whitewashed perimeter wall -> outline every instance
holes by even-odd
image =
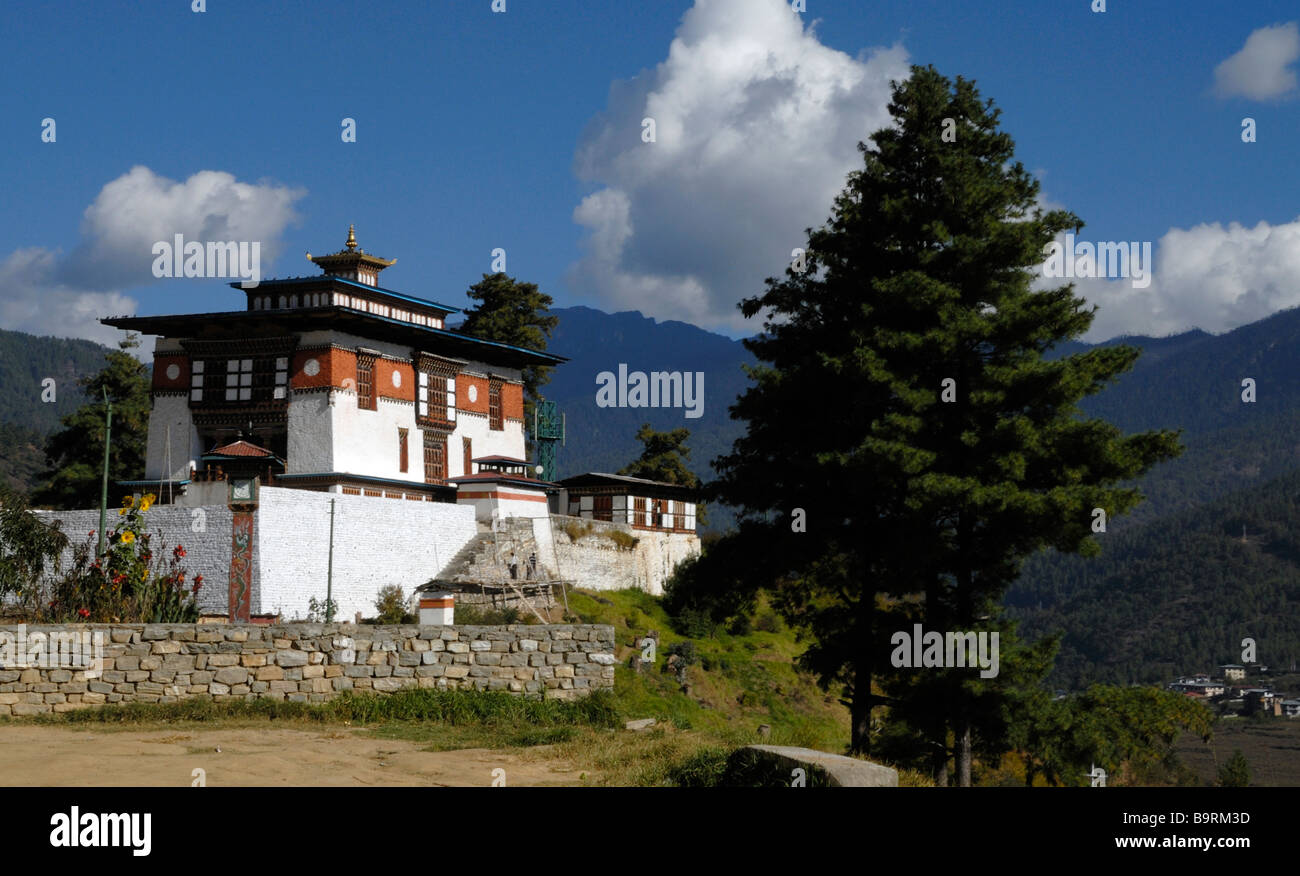
[[[351,619],[358,610],[365,617],[374,617],[377,592],[385,585],[397,584],[409,598],[414,588],[434,577],[477,532],[472,506],[320,493],[300,490],[264,487],[260,490],[255,539],[258,587],[254,589],[254,612],[280,613],[287,619],[306,617],[310,597],[323,603],[326,595],[330,529],[330,499],[335,500],[333,584],[332,594],[339,607],[338,618]]]
[[[155,505],[144,516],[146,529],[152,536],[151,545],[155,554],[166,562],[175,546],[182,545],[187,553],[182,562],[190,577],[200,574],[205,578],[197,598],[204,613],[226,613],[228,609],[228,592],[232,512],[224,505],[210,505],[197,508]],[[86,542],[89,532],[98,530],[98,509],[63,511],[39,511],[34,513],[46,520],[55,519],[63,521],[63,531],[70,536],[71,545],[63,553],[61,561],[65,570],[71,561],[74,547]],[[116,508],[108,508],[107,525],[110,532],[120,519]],[[255,564],[253,586],[254,607],[258,591],[257,569]]]
[[[700,552],[700,539],[694,534],[634,530],[629,525],[555,515],[531,520],[541,565],[562,579],[574,582],[574,586],[594,590],[640,589],[655,595],[663,595],[665,584],[679,564]],[[616,529],[632,534],[638,541],[633,550],[625,550],[600,533]],[[574,543],[562,527],[567,521],[592,528],[592,532]]]

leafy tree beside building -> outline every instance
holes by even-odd
[[[149,370],[130,352],[141,345],[137,335],[130,334],[119,343],[119,349],[105,354],[106,364],[100,372],[79,382],[88,401],[61,420],[63,428],[50,436],[45,447],[47,468],[30,499],[34,505],[66,509],[97,507],[100,501],[105,437],[104,390],[112,404],[113,412],[109,466],[110,491],[115,481],[141,478],[144,472],[149,417],[151,408]]]
[[[641,457],[620,469],[617,474],[695,488],[702,487],[702,482],[688,467],[690,450],[686,443],[690,435],[689,429],[681,427],[664,432],[653,430],[649,423],[644,423],[637,432],[636,437],[643,445]],[[707,523],[707,517],[703,503],[696,503],[696,520],[701,525]]]

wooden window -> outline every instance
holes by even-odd
[[[204,376],[205,362],[201,360],[191,362],[191,387],[190,399],[192,403],[202,403],[204,396]]]
[[[472,448],[472,440],[468,437],[463,437],[463,474],[467,476],[473,473],[471,461],[473,457]]]
[[[398,427],[399,439],[399,470],[404,473],[408,471],[409,460],[408,455],[408,429]]]
[[[251,358],[227,360],[224,384],[224,401],[229,402],[250,401],[252,397],[253,362]]]
[[[459,366],[454,362],[423,354],[417,354],[415,364],[417,375],[417,388],[416,411],[418,424],[454,428],[456,420],[456,376]]]
[[[425,482],[432,484],[441,484],[445,482],[446,437],[425,430],[424,435],[424,456]]]
[[[288,384],[288,357],[260,356],[241,356],[237,358],[220,357],[194,361],[191,366],[190,400],[192,404],[218,407],[283,401],[287,398]]]
[[[489,430],[499,431],[503,430],[502,399],[501,401],[502,381],[492,378],[489,382]]]
[[[594,500],[593,515],[595,519],[605,521],[613,521],[613,495],[595,495]]]
[[[357,358],[357,382],[358,404],[359,409],[370,410],[376,410],[376,403],[374,389],[374,369],[376,358],[373,354],[360,353]]]
[[[347,486],[342,486],[342,493],[346,495],[361,495],[361,491],[360,488]]]

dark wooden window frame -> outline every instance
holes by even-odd
[[[423,428],[432,428],[449,432],[454,430],[456,425],[455,414],[448,415],[449,408],[454,411],[457,401],[454,390],[448,390],[447,380],[455,381],[460,369],[460,363],[423,353],[417,353],[414,358],[414,369],[416,373],[416,423]],[[423,413],[421,413],[421,395],[425,396]]]
[[[496,378],[490,378],[488,395],[489,417],[489,431],[502,431],[504,427],[502,396],[502,388],[505,382]]]
[[[445,484],[447,475],[446,468],[446,457],[447,443],[445,435],[426,430],[423,434],[423,450],[425,483],[432,484]]]
[[[378,357],[372,353],[357,352],[357,388],[358,408],[364,410],[377,410],[375,387],[375,368]]]

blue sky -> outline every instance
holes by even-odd
[[[1086,239],[1155,242],[1155,283],[1145,290],[1121,282],[1083,281],[1080,290],[1103,307],[1093,339],[1127,332],[1163,334],[1193,326],[1219,332],[1300,303],[1300,232],[1296,143],[1300,143],[1295,2],[1110,2],[1106,13],[1091,12],[1089,0],[989,4],[812,0],[797,17],[779,0],[660,0],[644,4],[511,0],[496,14],[489,0],[446,2],[210,2],[200,14],[185,0],[162,2],[4,3],[7,26],[0,154],[7,177],[0,220],[0,328],[112,340],[97,315],[235,309],[241,297],[218,279],[153,280],[148,242],[183,232],[262,241],[265,276],[315,274],[302,254],[337,251],[353,222],[362,248],[399,261],[382,278],[390,288],[461,306],[465,288],[491,269],[491,249],[505,248],[509,274],[537,283],[561,305],[580,304],[683,320],[735,336],[751,333],[733,305],[782,268],[805,226],[823,221],[847,171],[858,165],[855,143],[883,124],[889,79],[917,62],[972,79],[998,104],[1025,166],[1042,176],[1044,200],[1081,215]],[[642,143],[641,119],[657,118],[657,142]],[[357,143],[339,138],[345,116],[357,120]],[[1242,143],[1242,118],[1256,119],[1257,142]],[[41,142],[44,118],[56,120],[56,142]]]

